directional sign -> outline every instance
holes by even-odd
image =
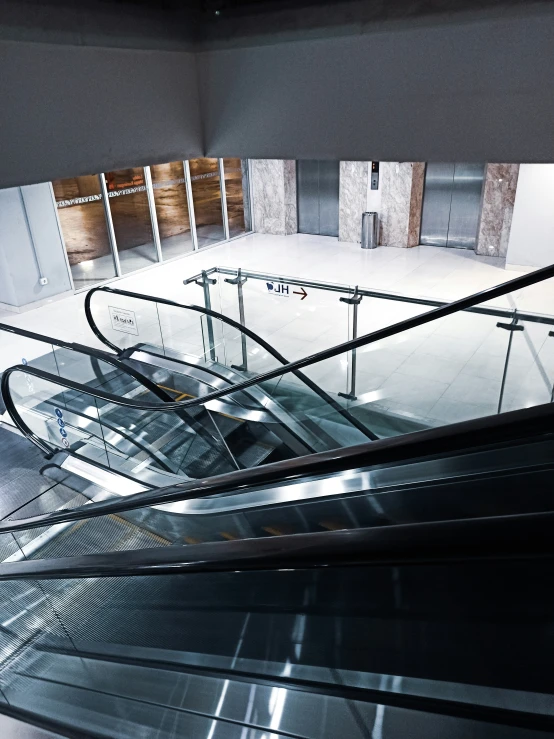
[[[267,292],[278,297],[290,297],[293,295],[299,295],[301,301],[305,299],[308,294],[302,286],[299,291],[291,289],[295,287],[285,283],[277,282],[278,283],[270,282],[266,282]]]

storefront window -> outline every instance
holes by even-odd
[[[82,289],[116,276],[116,270],[111,250],[99,175],[90,175],[57,180],[52,183],[61,226],[75,288]]]
[[[182,255],[193,250],[193,244],[190,223],[185,180],[184,165],[182,161],[164,164],[152,165],[150,169],[163,259],[168,259]]]
[[[219,168],[219,159],[208,159],[194,159],[189,161],[198,246],[202,247],[217,243],[225,238],[222,207]]]
[[[251,231],[250,205],[247,161],[235,158],[223,158],[229,233],[230,238]]]
[[[158,261],[157,253],[153,236],[150,212],[143,168],[139,167],[105,173],[111,215],[115,234],[120,265],[122,274],[127,274],[141,268],[152,265]]]
[[[161,252],[161,259],[166,260],[184,255],[194,250],[194,227],[199,248],[223,241],[226,237],[225,214],[222,199],[221,174],[224,174],[228,231],[230,239],[252,230],[247,160],[204,158],[188,161],[191,191],[188,190],[186,162],[180,161],[153,165],[149,168],[136,167],[94,175],[57,180],[52,183],[61,226],[75,287],[79,290],[157,263]]]

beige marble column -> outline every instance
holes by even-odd
[[[368,162],[358,161],[340,161],[339,198],[339,241],[343,241],[356,243],[361,243],[361,222],[362,214],[366,209],[368,181]]]
[[[297,232],[296,168],[296,160],[254,159],[251,163],[251,174],[253,201],[254,226],[255,232],[280,235],[289,235]]]
[[[490,163],[486,165],[480,221],[475,251],[479,254],[505,257],[507,252],[520,164]]]
[[[387,246],[404,247],[411,247],[419,244],[422,205],[425,171],[425,164],[421,162],[380,162],[381,196],[380,225],[380,244]]]

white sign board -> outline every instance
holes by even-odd
[[[139,334],[135,312],[127,309],[123,309],[110,306],[109,309],[112,327],[115,330],[138,336]]]
[[[293,295],[299,295],[301,301],[305,299],[308,294],[302,285],[296,290],[294,290],[294,286],[280,282],[266,282],[267,293],[273,296],[282,297],[290,297]]]

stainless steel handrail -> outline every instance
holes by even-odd
[[[422,297],[412,296],[356,286],[310,280],[283,275],[256,272],[240,268],[241,278],[249,278],[261,281],[284,282],[291,285],[311,288],[343,295],[367,297],[432,307],[440,307],[450,304],[446,301]],[[470,312],[504,318],[512,318],[513,310],[496,307],[475,306],[465,309]],[[554,325],[554,316],[549,316],[537,313],[522,312],[518,311],[518,319],[525,321]],[[204,271],[205,275],[219,274],[236,277],[239,270],[222,266],[216,266]],[[203,273],[183,280],[183,284],[187,285],[202,279]]]

